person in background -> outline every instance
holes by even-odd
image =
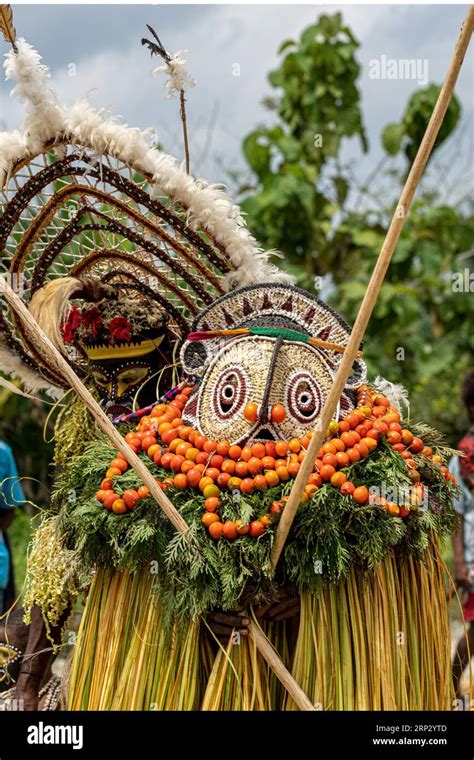
[[[461,398],[467,410],[470,427],[458,444],[458,449],[465,454],[461,457],[456,456],[451,459],[449,469],[455,476],[462,491],[454,505],[460,517],[460,527],[453,537],[455,576],[456,585],[460,589],[467,634],[462,636],[458,643],[453,663],[453,679],[457,697],[461,696],[459,690],[462,674],[474,653],[474,370],[470,370],[465,376],[462,387]]]
[[[0,616],[4,613],[11,604],[10,595],[7,596],[7,590],[11,589],[12,583],[12,564],[9,550],[4,533],[13,521],[14,515],[14,508],[24,502],[25,498],[18,476],[18,472],[11,448],[4,441],[0,441]]]

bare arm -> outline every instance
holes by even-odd
[[[44,678],[55,656],[52,650],[52,644],[48,637],[46,628],[40,608],[35,605],[31,611],[31,622],[27,646],[24,654],[19,677],[17,683],[16,697],[23,700],[24,710],[38,710],[38,694]],[[52,637],[56,644],[60,644],[63,627],[70,613],[70,609],[66,609],[57,626],[51,630]]]

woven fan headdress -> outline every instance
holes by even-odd
[[[151,146],[149,134],[108,119],[84,100],[66,108],[47,84],[49,71],[36,51],[21,38],[5,60],[6,79],[17,80],[13,93],[27,104],[28,113],[23,130],[0,134],[0,272],[18,289],[44,329],[60,349],[67,354],[76,371],[84,375],[84,358],[63,344],[60,328],[75,298],[90,300],[90,290],[103,288],[100,296],[113,291],[116,297],[144,298],[160,306],[181,334],[186,335],[195,316],[231,287],[258,282],[283,282],[291,279],[273,266],[247,230],[238,209],[222,189],[194,179],[177,166],[175,159]],[[2,370],[21,380],[25,387],[58,396],[67,383],[46,362],[17,318],[3,302],[0,314],[0,357]]]

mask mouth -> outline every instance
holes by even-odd
[[[133,411],[131,404],[129,406],[117,403],[113,403],[106,405],[105,411],[108,417],[113,420],[113,419],[124,414],[128,414]]]
[[[271,426],[263,426],[256,431],[252,436],[250,440],[255,442],[258,441],[275,441],[280,440]]]

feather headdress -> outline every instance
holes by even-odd
[[[16,51],[8,52],[4,65],[7,79],[17,82],[12,93],[26,103],[28,113],[23,130],[0,134],[0,271],[18,281],[22,296],[57,347],[66,351],[59,329],[71,299],[75,298],[85,278],[90,277],[114,289],[156,300],[185,334],[197,313],[231,287],[259,282],[290,282],[292,278],[275,267],[247,229],[239,209],[221,188],[187,175],[175,159],[150,146],[149,133],[119,123],[83,100],[67,108],[60,102],[49,84],[50,74],[37,52],[23,39],[16,40]],[[64,380],[46,363],[15,316],[2,304],[0,323],[2,366],[33,389],[35,376],[40,387],[56,395]]]

